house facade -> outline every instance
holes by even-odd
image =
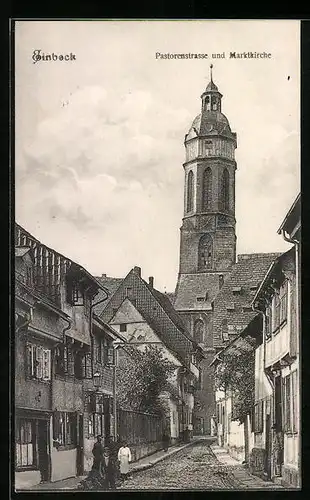
[[[16,224],[15,231],[15,437],[15,478],[16,488],[30,487],[42,481],[54,481],[82,474],[90,467],[89,450],[96,431],[103,431],[106,437],[111,434],[110,424],[112,389],[112,370],[108,365],[108,354],[111,350],[111,343],[118,335],[93,314],[93,303],[101,285],[82,267],[43,244],[20,226]],[[95,370],[99,371],[101,386],[99,390],[105,398],[102,403],[90,397],[94,392],[93,381]],[[103,355],[99,357],[97,346],[100,338]]]
[[[267,425],[265,431],[270,434],[270,446],[266,451],[270,456],[269,474],[272,479],[280,481],[285,485],[299,487],[301,482],[300,419],[300,342],[301,338],[300,327],[300,195],[299,195],[284,220],[279,230],[288,242],[295,244],[292,248],[278,258],[270,268],[254,298],[254,308],[262,313],[264,320],[264,342],[262,354],[264,373],[268,380],[271,391],[271,430]],[[262,411],[264,415],[264,405]]]
[[[172,440],[177,440],[187,427],[192,432],[193,420],[194,398],[193,391],[199,382],[200,376],[199,364],[202,358],[202,351],[187,332],[183,323],[167,296],[155,289],[152,276],[148,283],[141,278],[141,268],[135,266],[118,285],[108,302],[103,305],[103,310],[100,316],[104,321],[108,323],[119,333],[126,336],[128,343],[137,342],[141,343],[141,349],[150,344],[155,343],[162,348],[164,356],[175,364],[176,370],[170,381],[170,390],[166,392],[166,396],[170,410],[170,429]],[[104,286],[109,286],[107,280],[103,280]]]

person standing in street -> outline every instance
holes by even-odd
[[[97,440],[94,445],[92,451],[93,457],[94,455],[93,465],[93,469],[99,471],[97,472],[101,472],[101,467],[103,455],[102,436],[98,435]]]
[[[170,438],[169,437],[167,430],[165,430],[162,437],[163,447],[164,451],[167,452],[169,445]]]
[[[125,441],[122,446],[120,448],[118,452],[118,460],[120,464],[120,472],[122,480],[124,480],[127,478],[129,471],[129,464],[131,461],[131,452]]]
[[[112,454],[109,447],[107,445],[104,449],[103,453],[102,464],[102,469],[104,476],[105,489],[115,489],[115,465]]]

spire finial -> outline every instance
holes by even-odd
[[[211,64],[210,67],[210,76],[211,82],[213,82],[212,73],[213,64]]]

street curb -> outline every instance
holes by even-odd
[[[169,451],[163,455],[162,456],[150,461],[151,462],[141,465],[133,466],[133,467],[129,472],[129,474],[133,474],[141,471],[146,470],[152,467],[158,463],[173,455],[178,452],[192,445],[198,441],[192,441],[188,443],[187,443],[182,446],[177,448]],[[151,459],[151,455],[150,458]]]

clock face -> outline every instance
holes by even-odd
[[[206,126],[206,130],[207,132],[211,132],[213,128],[213,125],[211,124],[207,124]]]

